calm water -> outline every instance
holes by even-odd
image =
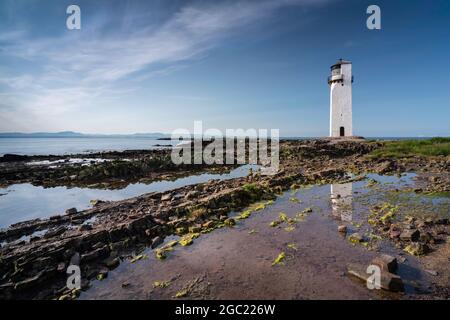
[[[367,249],[362,245],[352,245],[347,238],[337,231],[337,225],[346,224],[350,233],[358,232],[368,237],[372,231],[367,223],[371,205],[386,201],[386,195],[398,188],[402,189],[414,186],[413,173],[401,177],[368,175],[379,183],[369,188],[367,180],[350,183],[314,186],[286,192],[272,204],[259,211],[253,212],[248,219],[238,220],[234,228],[223,228],[201,236],[190,246],[184,247],[177,244],[164,261],[156,259],[154,250],[148,248],[143,252],[148,257],[133,263],[125,260],[102,281],[92,281],[92,288],[81,294],[81,299],[172,299],[176,293],[185,288],[196,278],[196,283],[187,297],[193,299],[374,299],[391,297],[381,290],[367,290],[365,285],[343,274],[349,262],[367,265],[377,253]],[[409,258],[399,266],[398,274],[405,280],[407,293],[415,293],[413,286],[427,289],[428,283],[414,257]],[[369,244],[381,252],[397,256],[402,253],[388,241],[381,239],[372,239]],[[284,222],[277,227],[271,227],[270,223],[279,219],[280,211],[290,218],[298,218],[290,225]],[[403,198],[399,205],[401,211],[409,214],[410,200],[422,195],[407,194],[412,198]],[[286,253],[283,265],[271,265],[280,252]],[[154,281],[171,281],[167,288],[153,288]],[[311,208],[312,212],[298,217],[305,208]],[[162,246],[178,237],[168,237]],[[425,202],[422,210],[429,211]],[[124,282],[130,284],[125,288],[121,287]]]
[[[105,151],[120,151],[134,149],[150,149],[159,148],[154,145],[173,145],[179,143],[168,140],[158,140],[151,138],[121,137],[105,137],[101,138],[93,137],[73,137],[69,138],[0,138],[0,156],[8,153],[24,155],[46,155],[51,154],[55,155],[81,153]]]
[[[34,186],[30,184],[20,184],[12,185],[6,188],[0,188],[0,228],[8,227],[10,225],[17,222],[38,218],[43,218],[58,214],[63,214],[67,208],[76,207],[79,211],[90,207],[90,200],[96,199],[105,200],[121,200],[152,192],[161,192],[189,185],[205,182],[212,179],[217,179],[224,180],[247,176],[250,168],[256,169],[258,166],[250,165],[246,165],[233,170],[227,174],[204,174],[191,176],[182,178],[172,181],[160,181],[148,184],[139,183],[131,184],[124,188],[119,190],[111,190],[80,188],[72,188],[62,187],[46,188]]]

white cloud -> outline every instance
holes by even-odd
[[[220,3],[211,2],[207,5],[191,5],[183,7],[158,28],[145,28],[134,30],[120,28],[106,34],[104,30],[68,31],[58,38],[30,38],[22,31],[4,33],[0,38],[15,42],[6,45],[0,55],[18,57],[37,64],[41,70],[30,74],[16,74],[0,79],[0,84],[6,84],[13,90],[22,90],[13,102],[16,106],[29,111],[33,116],[60,115],[69,110],[82,107],[90,102],[112,93],[116,83],[120,80],[120,87],[124,86],[124,78],[135,76],[144,78],[150,74],[158,74],[175,69],[178,63],[200,57],[216,46],[226,37],[273,14],[277,9],[290,5],[303,5],[318,2],[310,0],[274,0],[272,1],[239,1]],[[147,19],[146,14],[140,14],[139,19]],[[24,96],[28,98],[17,99]]]

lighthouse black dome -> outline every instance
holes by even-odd
[[[345,64],[351,64],[351,62],[347,60],[339,59],[335,64],[331,66],[331,69],[333,69],[340,66],[340,65]]]

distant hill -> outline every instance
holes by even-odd
[[[170,135],[162,133],[146,133],[124,134],[87,134],[69,131],[64,131],[62,132],[40,132],[32,133],[10,132],[0,133],[0,138],[99,138],[106,137],[104,138],[113,137],[125,137],[153,138],[157,139],[158,138],[170,137]]]

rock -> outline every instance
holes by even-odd
[[[44,238],[49,238],[57,236],[63,234],[67,229],[67,228],[63,226],[60,226],[53,229],[51,229],[44,234]]]
[[[90,247],[93,249],[98,249],[103,247],[106,245],[102,242],[98,242],[94,244]]]
[[[382,271],[386,271],[391,273],[395,273],[398,267],[397,260],[395,257],[385,254],[381,254],[381,255],[376,257],[372,260],[371,264],[376,265],[380,267]]]
[[[151,247],[152,249],[156,247],[163,242],[163,238],[158,236],[154,238],[153,237]]]
[[[151,237],[153,233],[151,229],[147,229],[146,228],[145,233],[147,237]]]
[[[99,205],[103,203],[104,203],[106,202],[98,199],[92,199],[94,200],[90,200],[90,204],[94,207]]]
[[[341,226],[338,226],[338,232],[343,233],[347,233],[347,226],[343,225],[339,225]]]
[[[110,269],[114,269],[119,266],[120,262],[120,259],[118,258],[112,258],[110,257],[104,261],[105,265]]]
[[[87,279],[82,278],[81,281],[81,290],[85,291],[90,288],[90,281]]]
[[[375,169],[376,172],[380,174],[382,174],[390,172],[394,170],[395,170],[395,164],[392,162],[388,160],[379,164]]]
[[[71,258],[70,263],[70,265],[79,265],[80,263],[80,255],[77,251]]]
[[[348,238],[348,240],[352,243],[360,243],[364,241],[363,237],[358,233],[355,233],[351,234]]]
[[[34,276],[18,282],[15,285],[15,290],[22,290],[27,289],[36,285],[43,279],[44,273],[45,272],[41,272]]]
[[[234,219],[233,218],[229,218],[225,220],[224,223],[226,226],[234,226],[236,223]]]
[[[429,178],[431,182],[438,182],[440,179],[440,177],[436,176],[432,176]]]
[[[72,219],[71,222],[73,225],[82,225],[84,223],[84,219]]]
[[[209,220],[211,221],[208,221],[202,225],[203,227],[209,229],[207,228],[211,228],[214,227],[215,223],[215,221],[213,220]]]
[[[108,277],[109,270],[106,268],[101,268],[98,273],[96,278],[100,281]]]
[[[447,218],[441,218],[437,220],[436,221],[435,223],[439,225],[448,225],[449,223],[449,219]]]
[[[176,228],[175,232],[177,235],[181,235],[186,234],[188,230],[186,229],[188,228],[183,227],[180,227]]]
[[[425,269],[425,272],[432,275],[432,276],[436,277],[440,274],[435,270]]]
[[[88,224],[84,224],[82,225],[77,229],[80,231],[85,232],[83,231],[88,231],[93,229],[92,225]]]
[[[3,157],[0,157],[0,162],[12,162],[21,161],[25,161],[29,159],[29,156],[24,155],[10,154],[4,154]]]
[[[418,241],[420,236],[420,232],[416,229],[405,229],[400,235],[400,239],[403,241],[409,241],[414,242]]]
[[[192,233],[197,233],[201,231],[201,225],[197,225],[189,227],[189,232]]]
[[[92,261],[103,257],[107,255],[109,251],[109,249],[107,245],[105,245],[101,248],[99,248],[92,251],[88,253],[81,255],[81,261],[82,263]]]
[[[64,212],[68,215],[72,215],[77,213],[78,212],[76,208],[71,208],[69,209],[68,209]]]
[[[39,236],[31,236],[30,239],[30,243],[40,240],[42,238]],[[1,249],[1,244],[0,247]]]
[[[392,239],[398,238],[401,235],[402,231],[397,225],[393,224],[392,223],[389,229],[389,237]]]
[[[397,275],[385,271],[381,271],[380,287],[385,290],[395,292],[400,292],[404,291],[404,285],[402,279]],[[367,269],[365,266],[358,264],[349,264],[347,267],[347,274],[355,277],[367,283],[367,281],[371,275],[371,273],[367,273]]]
[[[110,244],[110,247],[113,252],[115,252],[123,250],[128,247],[128,241],[126,240],[121,241],[115,242]]]
[[[60,262],[57,267],[57,272],[60,272],[61,273],[66,271],[66,266],[65,262]]]
[[[423,255],[429,252],[430,250],[430,248],[425,244],[424,244],[417,242],[412,242],[411,244],[404,248],[404,251],[412,255],[417,256]]]
[[[169,201],[171,198],[171,194],[166,194],[161,197],[161,201]]]
[[[418,229],[420,228],[424,228],[426,225],[425,221],[420,219],[418,219],[415,221],[415,225]]]
[[[198,196],[199,192],[194,190],[193,190],[189,192],[188,192],[185,197],[187,199],[192,199]]]
[[[430,232],[425,232],[420,234],[420,239],[419,237],[420,242],[427,243],[435,244],[435,240],[434,238]]]

